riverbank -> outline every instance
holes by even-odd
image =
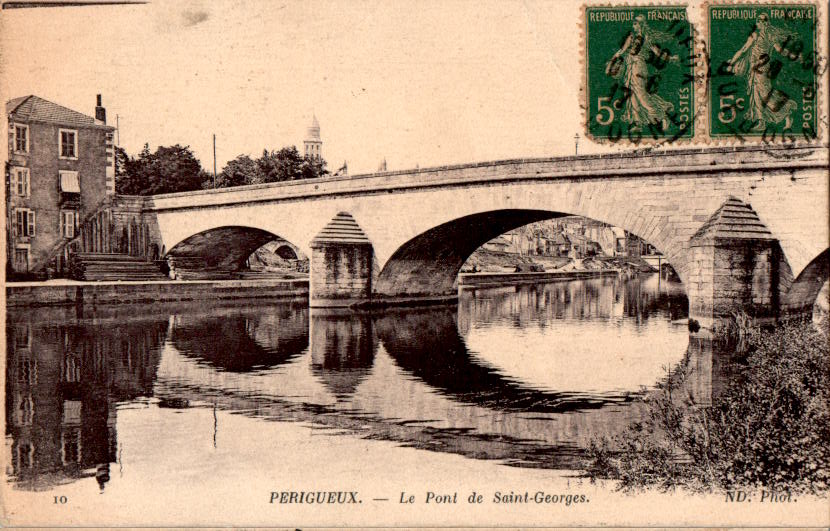
[[[44,282],[22,282],[6,284],[6,307],[14,307],[57,305],[100,304],[122,304],[146,302],[245,299],[308,299],[308,279],[261,279],[259,280],[229,280],[110,282],[84,282],[68,280],[56,280]]]
[[[220,280],[123,281],[90,282],[61,279],[39,282],[15,282],[6,284],[6,307],[28,307],[62,305],[128,304],[134,303],[207,300],[261,299],[287,299],[309,301],[309,278],[291,279],[260,278],[262,279]],[[511,273],[467,273],[459,275],[459,286],[477,288],[522,284],[574,280],[610,275],[618,275],[618,270],[604,270],[531,272]],[[457,297],[432,297],[428,298],[380,298],[359,307],[385,307],[395,305],[414,306],[449,302]]]
[[[731,365],[732,374],[719,393],[713,395],[710,403],[700,403],[678,391],[683,383],[684,373],[678,372],[661,384],[660,392],[648,401],[650,413],[646,421],[633,423],[611,439],[602,439],[592,444],[589,475],[593,480],[610,479],[618,481],[619,489],[639,492],[651,488],[681,488],[691,491],[750,492],[758,490],[780,493],[783,501],[793,494],[806,493],[823,496],[830,490],[830,407],[830,353],[827,328],[812,323],[793,323],[770,330],[757,328],[748,329],[737,344],[725,346],[729,356],[721,362]]]
[[[471,273],[475,272],[488,273],[537,272],[567,272],[596,271],[606,269],[616,269],[630,274],[656,272],[657,268],[642,257],[614,256],[599,255],[575,259],[567,256],[528,255],[483,249],[479,249],[470,256],[461,269],[461,273]]]
[[[505,273],[465,273],[459,274],[458,281],[460,287],[467,288],[473,288],[494,287],[504,285],[565,281],[599,277],[600,276],[618,276],[619,271],[611,269],[604,270],[576,271],[556,271]]]

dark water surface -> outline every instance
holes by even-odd
[[[408,448],[490,462],[494,467],[515,466],[557,469],[580,469],[583,452],[592,438],[612,435],[645,413],[641,397],[676,369],[690,373],[684,385],[701,401],[710,398],[719,376],[713,374],[712,352],[690,337],[686,326],[671,322],[685,317],[687,302],[681,287],[652,275],[624,281],[615,277],[463,292],[457,306],[385,311],[355,315],[325,315],[300,303],[237,302],[232,304],[122,305],[91,309],[55,308],[9,312],[7,321],[6,468],[15,489],[53,491],[68,484],[86,482],[104,493],[113,488],[140,489],[148,482],[202,483],[219,474],[229,483],[255,480],[262,449],[300,443],[306,452],[323,452],[337,441],[366,440],[370,450],[348,458],[355,471],[393,461]]]

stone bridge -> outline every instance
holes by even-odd
[[[810,309],[828,273],[828,146],[783,147],[755,146],[751,147],[639,151],[605,155],[501,161],[163,195],[147,198],[142,213],[166,256],[196,256],[212,264],[238,268],[256,248],[279,237],[291,242],[311,259],[311,306],[347,306],[358,302],[457,295],[457,273],[468,256],[483,243],[506,231],[532,222],[567,215],[580,215],[623,228],[657,247],[675,267],[690,299],[690,315],[705,326],[740,309],[763,319]]]

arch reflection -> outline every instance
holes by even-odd
[[[634,396],[620,396],[613,398],[600,398],[565,392],[547,392],[525,386],[500,374],[495,370],[481,363],[471,354],[458,330],[457,321],[457,311],[455,307],[436,308],[389,312],[378,318],[375,323],[376,329],[386,351],[400,367],[442,393],[462,402],[469,403],[495,410],[538,412],[560,412],[600,407],[609,402],[624,402],[632,400]]]
[[[284,305],[267,307],[267,311],[255,310],[214,313],[209,315],[185,314],[174,317],[170,335],[171,342],[178,351],[187,356],[197,358],[218,369],[233,372],[247,372],[278,366],[301,354],[308,347],[308,307]]]

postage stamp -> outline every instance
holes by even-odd
[[[584,86],[587,134],[595,140],[622,141],[637,144],[641,142],[690,139],[694,136],[695,108],[695,51],[693,30],[686,5],[667,6],[589,6],[584,9]]]
[[[818,133],[818,75],[823,67],[817,47],[817,6],[811,3],[785,4],[744,4],[710,5],[706,7],[707,37],[710,68],[710,81],[708,97],[708,132],[712,138],[761,138],[768,141],[785,138],[815,140]]]

